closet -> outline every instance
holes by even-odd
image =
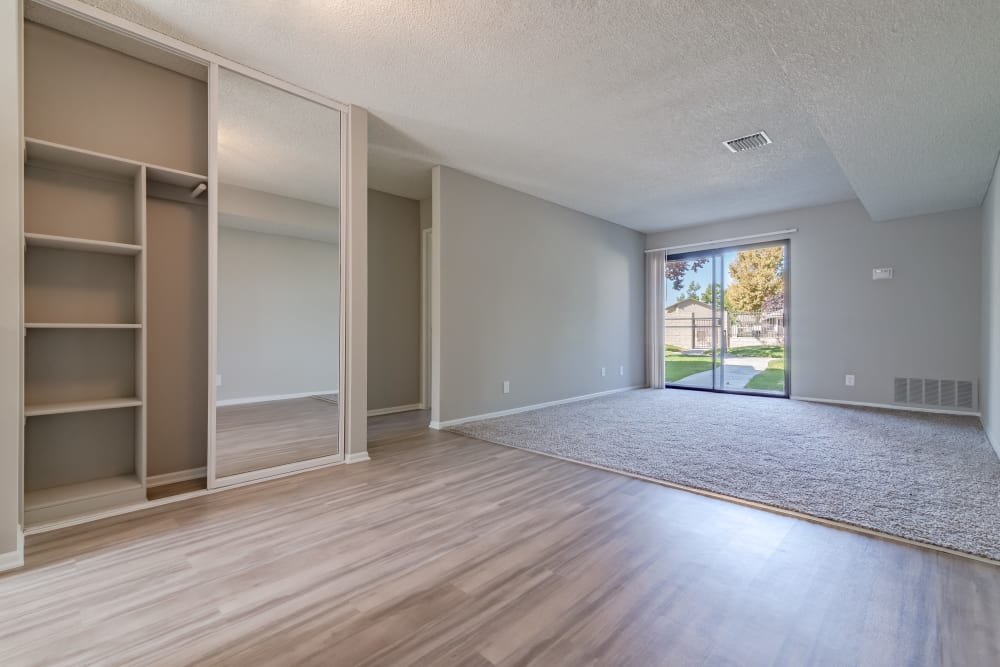
[[[354,113],[344,105],[69,0],[23,1],[23,248],[22,299],[23,355],[22,528],[29,534],[296,472],[345,462],[350,443],[346,423],[346,252],[341,245],[351,198],[344,191],[348,150],[344,137]],[[358,156],[368,151],[361,129],[351,146]],[[364,161],[350,180],[365,192]]]
[[[24,408],[24,514],[25,528],[145,502],[150,477],[205,467],[208,425],[208,304],[208,67],[29,3],[24,28]]]

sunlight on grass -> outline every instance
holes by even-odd
[[[695,373],[711,370],[712,366],[711,359],[700,356],[676,355],[667,355],[665,365],[665,382],[675,382]]]
[[[757,345],[755,346],[749,346],[735,347],[727,349],[727,355],[733,357],[759,357],[784,358],[784,346],[779,346]]]
[[[773,391],[784,392],[784,359],[773,359],[768,364],[768,368],[752,378],[746,386],[746,389],[762,391]]]

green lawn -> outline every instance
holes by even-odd
[[[711,370],[712,366],[711,359],[701,356],[677,355],[667,355],[665,365],[665,381],[669,383],[677,381],[695,373]]]
[[[759,357],[784,358],[784,346],[773,346],[759,345],[757,346],[745,346],[729,348],[725,351],[728,357]],[[713,350],[707,349],[698,353],[707,356],[711,356]],[[675,346],[669,345],[666,347],[668,352],[681,350]],[[716,349],[717,355],[720,351]]]
[[[784,358],[769,361],[767,369],[753,377],[746,386],[746,390],[773,391],[784,392]]]
[[[759,357],[784,358],[784,346],[773,346],[759,345],[757,346],[747,346],[728,348],[726,352],[728,357]]]
[[[749,390],[784,392],[784,346],[757,345],[731,348],[727,350],[727,357],[769,357],[768,368],[752,378],[745,388]],[[712,370],[711,350],[706,350],[698,354],[675,354],[683,349],[667,343],[666,347],[665,378],[666,383],[675,382],[695,373]]]

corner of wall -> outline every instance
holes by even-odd
[[[22,312],[21,291],[23,253],[22,248],[22,119],[21,115],[22,77],[21,2],[0,3],[0,133],[0,316],[3,320],[0,324],[0,569],[19,566],[22,540],[19,522],[21,516],[23,436],[21,381]]]
[[[981,420],[988,440],[1000,458],[1000,308],[996,305],[1000,296],[1000,228],[1000,192],[1000,160],[994,168],[993,177],[982,206],[982,237],[981,342],[981,361],[980,404]]]
[[[346,313],[341,344],[344,350],[344,366],[341,370],[342,413],[345,422],[342,426],[346,458],[367,456],[367,380],[368,254],[368,114],[364,108],[352,104],[348,112],[346,134],[348,153],[348,169],[342,176],[342,188],[348,208],[346,238],[342,241],[346,246],[342,291],[346,299],[342,311]]]
[[[441,191],[442,166],[432,167],[432,191],[430,203],[431,255],[431,284],[430,289],[431,299],[431,361],[429,370],[431,377],[431,425],[440,422],[441,408],[441,378],[442,350],[440,333],[441,327]]]
[[[420,226],[421,230],[429,230],[432,226],[432,213],[431,209],[432,201],[432,196],[425,199],[419,200],[419,208]]]
[[[14,550],[4,553],[0,553],[0,572],[19,568],[24,565],[24,536],[22,528],[19,524],[16,530],[16,546]]]

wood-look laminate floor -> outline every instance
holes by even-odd
[[[216,456],[217,476],[223,477],[316,458],[335,455],[339,452],[339,411],[336,403],[311,397],[304,398],[217,407]]]
[[[25,569],[0,577],[0,665],[247,665],[540,665],[994,665],[1000,660],[1000,567],[848,532],[444,432],[423,430],[385,435],[370,446],[372,461],[307,473],[188,500],[166,507],[28,538]]]
[[[207,488],[207,478],[203,477],[191,480],[186,480],[147,488],[147,500],[156,500],[182,494],[200,491]]]

